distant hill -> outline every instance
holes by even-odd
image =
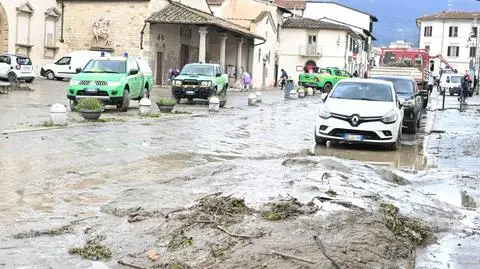
[[[415,19],[420,16],[426,14],[430,14],[439,12],[449,9],[449,1],[451,4],[451,9],[455,10],[464,11],[480,10],[480,3],[475,0],[385,0],[336,0],[336,2],[341,3],[374,15],[380,20],[374,24],[374,34],[377,39],[376,45],[387,44],[393,41],[400,40],[406,40],[418,44],[419,33],[416,24]]]

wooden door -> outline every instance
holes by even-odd
[[[164,73],[163,64],[163,52],[157,52],[156,67],[156,84],[159,85],[163,85],[163,77]]]

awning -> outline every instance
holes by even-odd
[[[230,31],[248,38],[255,39],[265,40],[265,38],[254,34],[247,29],[221,18],[216,17],[211,14],[204,12],[176,2],[171,2],[168,6],[161,10],[153,13],[144,21],[153,24],[187,24],[203,26],[213,26]]]

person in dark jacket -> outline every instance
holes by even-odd
[[[286,80],[288,79],[288,75],[284,69],[281,69],[281,74],[280,79],[281,81],[280,86],[281,84],[281,89],[282,91],[285,85]]]
[[[359,75],[357,70],[355,70],[353,74],[353,77],[358,77]]]

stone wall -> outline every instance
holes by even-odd
[[[76,50],[98,50],[102,49],[111,51],[113,55],[122,55],[126,52],[133,56],[141,56],[140,46],[141,32],[144,25],[144,21],[150,14],[148,1],[114,1],[95,1],[95,4],[87,1],[65,1],[64,26],[64,42],[61,47],[61,53],[67,53]],[[101,18],[107,19],[105,29],[109,29],[109,39],[111,43],[106,43],[105,38],[99,38],[97,42],[94,37],[94,22]],[[148,23],[144,35],[144,44],[148,44],[149,32]]]

